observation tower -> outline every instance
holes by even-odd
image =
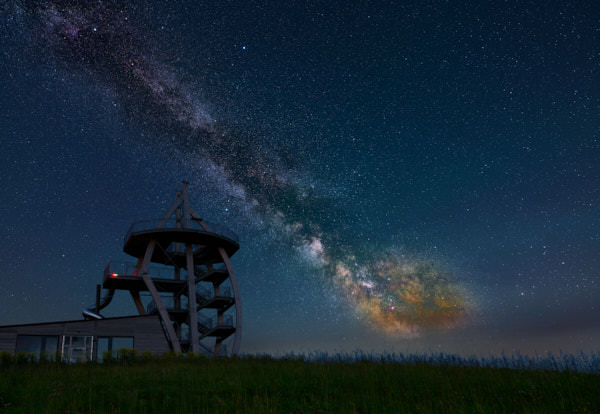
[[[110,304],[117,290],[128,291],[140,315],[158,314],[167,340],[172,351],[177,353],[190,352],[217,355],[237,354],[241,344],[242,320],[241,301],[237,282],[230,258],[239,248],[237,235],[223,227],[204,221],[190,206],[187,182],[183,182],[182,190],[177,192],[175,200],[161,219],[137,222],[132,225],[125,237],[123,251],[136,259],[131,263],[109,262],[104,271],[103,283],[97,287],[96,303],[83,312],[85,319],[105,319],[99,312]],[[101,299],[102,288],[108,291]]]

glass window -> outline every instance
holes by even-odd
[[[97,361],[102,362],[103,360],[104,353],[110,350],[110,339],[112,338],[106,337],[99,337],[97,343]]]
[[[50,356],[54,356],[56,353],[58,349],[59,337],[57,336],[46,336],[44,337],[45,341],[45,346],[42,348],[45,353]]]
[[[25,352],[39,355],[42,348],[42,336],[22,335],[18,335],[16,345],[16,352]]]
[[[97,350],[96,357],[99,362],[102,362],[103,360],[104,353],[111,350],[116,358],[118,350],[125,348],[130,349],[134,348],[134,337],[99,337],[97,341]]]
[[[93,336],[63,336],[63,344],[62,355],[63,361],[72,363],[88,361],[92,359],[93,343]]]
[[[40,355],[43,351],[48,357],[53,357],[58,349],[58,336],[38,335],[18,335],[15,349],[16,353],[23,352],[29,353],[35,355],[36,359],[40,359]]]

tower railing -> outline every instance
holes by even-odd
[[[182,223],[175,219],[161,220],[163,219],[153,219],[136,222],[131,225],[123,241],[127,242],[133,233],[148,231],[159,229],[164,230],[182,230],[183,228]],[[206,224],[211,231],[206,231],[199,221],[195,220],[190,220],[190,229],[208,234],[211,234],[227,238],[239,244],[239,237],[233,231],[222,225],[205,221]]]
[[[161,300],[164,306],[169,310],[174,310],[176,307],[175,303],[175,299],[171,296],[161,296]],[[146,307],[146,312],[150,314],[158,312],[157,306],[154,300],[150,300]],[[181,304],[181,310],[186,310],[187,306],[187,302]]]
[[[113,261],[107,262],[104,272],[104,279],[109,277],[130,276],[135,274],[137,264],[133,262]],[[150,266],[148,273],[151,278],[170,279],[174,279],[173,269],[171,268],[155,266]]]
[[[213,298],[217,296],[212,289],[208,288],[197,287],[196,289],[197,297],[204,301],[208,301]],[[230,287],[226,286],[226,287],[221,288],[220,293],[217,297],[224,297],[233,298],[232,291]]]
[[[233,319],[232,315],[224,315],[222,321],[219,325],[214,318],[199,318],[198,323],[202,325],[203,328],[207,331],[216,327],[223,326],[233,326]]]

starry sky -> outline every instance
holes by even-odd
[[[600,13],[593,3],[506,1],[489,4],[430,1],[313,1],[133,2],[65,0],[55,1],[5,1],[0,2],[0,324],[79,319],[83,308],[93,303],[107,261],[128,259],[122,251],[123,238],[132,222],[162,217],[184,179],[190,182],[192,207],[207,220],[225,225],[240,236],[241,249],[233,258],[243,302],[244,322],[242,352],[376,351],[435,352],[487,355],[501,352],[598,351],[600,333]],[[128,296],[120,293],[105,312],[106,316],[136,313]]]

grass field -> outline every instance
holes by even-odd
[[[309,361],[298,358],[280,358],[256,357],[209,359],[201,358],[178,358],[172,357],[100,364],[92,363],[69,365],[58,363],[30,363],[9,361],[0,366],[0,413],[294,413],[600,413],[600,375],[596,373],[579,373],[571,371],[531,370],[435,364],[362,361]]]

